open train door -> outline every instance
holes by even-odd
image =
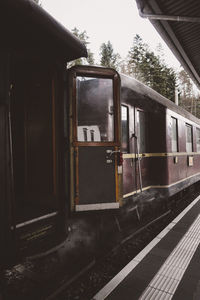
[[[71,143],[71,155],[71,205],[72,210],[81,211],[104,209],[112,209],[119,208],[121,195],[121,178],[122,168],[121,164],[120,141],[120,79],[118,73],[111,69],[83,66],[77,66],[69,69],[70,103],[69,113],[71,122],[70,125],[71,131],[70,135]]]

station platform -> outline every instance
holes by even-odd
[[[200,300],[200,195],[192,203],[161,232],[124,268],[103,288],[91,299],[94,300],[134,300],[138,299],[143,300],[167,300],[171,299],[176,300]]]

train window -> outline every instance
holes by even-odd
[[[173,117],[171,118],[172,122],[172,140],[171,138],[172,144],[172,152],[178,152],[178,128],[177,119]]]
[[[128,120],[129,122],[128,115],[128,107],[123,105],[122,104],[121,111],[121,117],[122,133],[122,143],[121,148],[122,152],[128,152],[129,144],[129,129]]]
[[[196,140],[197,148],[197,152],[200,152],[200,129],[198,128],[196,128]]]
[[[94,130],[90,130],[91,138],[92,143],[94,140]]]
[[[87,128],[83,128],[83,135],[84,141],[85,141],[89,140],[87,138],[87,133],[88,129]]]
[[[137,129],[138,145],[139,150],[138,148],[139,153],[145,153],[146,151],[146,123],[145,112],[143,111],[138,110],[137,112],[137,116],[138,124]]]
[[[110,142],[114,141],[114,114],[113,107],[114,109],[113,90],[113,80],[108,78],[97,78],[81,76],[77,76],[76,81],[77,107],[77,137],[78,141],[86,141],[85,137],[87,133],[87,142]],[[87,129],[87,132],[83,131],[84,129]]]
[[[192,126],[188,124],[186,124],[186,152],[193,152],[193,145],[192,130]]]

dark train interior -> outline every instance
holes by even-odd
[[[17,224],[58,210],[58,204],[56,190],[56,156],[55,141],[56,137],[55,128],[55,98],[52,86],[52,78],[47,68],[24,68],[21,66],[13,71],[13,82],[11,98],[11,116],[13,152],[14,186],[15,195],[16,221]]]

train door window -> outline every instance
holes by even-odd
[[[113,80],[108,78],[96,78],[81,76],[77,76],[76,80],[77,108],[77,139],[80,143],[86,141],[86,133],[82,131],[87,129],[87,142],[114,142],[114,113],[113,109],[114,105],[113,101]]]
[[[196,128],[196,140],[197,148],[197,152],[200,152],[200,129],[198,128]]]
[[[139,150],[138,148],[139,153],[145,153],[146,151],[146,120],[145,112],[140,110],[137,110],[137,124],[138,122],[137,130],[138,146]]]
[[[172,144],[172,152],[178,152],[178,128],[177,119],[173,117],[171,118],[172,122],[172,140],[171,138]]]
[[[121,117],[122,133],[122,144],[121,148],[122,152],[128,152],[129,148],[129,124],[128,111],[128,107],[123,105],[122,104],[121,111]]]
[[[192,126],[188,124],[186,124],[186,152],[193,152],[193,145],[192,130]]]
[[[91,141],[94,142],[94,130],[90,130],[91,137]]]
[[[85,141],[89,140],[87,138],[87,133],[88,129],[87,128],[83,128],[83,137],[84,141]]]

